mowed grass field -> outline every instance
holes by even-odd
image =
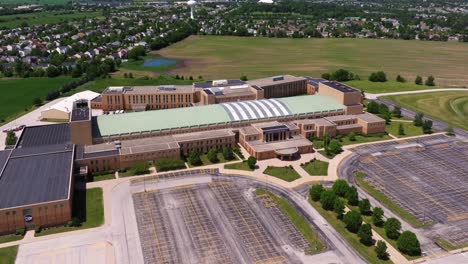
[[[416,94],[386,96],[382,98],[392,101],[400,105],[417,111],[422,112],[426,115],[445,121],[455,127],[459,127],[468,130],[468,92],[460,91],[455,91],[451,92],[440,92]]]
[[[0,90],[1,94],[0,99],[0,125],[2,120],[7,120],[24,112],[26,108],[30,108],[33,103],[33,100],[38,97],[44,100],[48,92],[54,90],[58,90],[65,84],[71,81],[72,77],[58,77],[54,78],[37,78],[15,79],[0,79]]]
[[[246,75],[250,79],[289,73],[290,74],[320,77],[322,73],[342,68],[348,69],[366,79],[371,72],[382,70],[386,72],[388,79],[393,80],[400,74],[412,83],[417,75],[421,75],[424,79],[430,75],[434,75],[439,86],[468,86],[467,64],[468,58],[468,44],[464,43],[368,39],[307,39],[277,38],[256,38],[221,36],[193,36],[158,52],[161,56],[185,60],[185,67],[172,71],[180,74],[197,76],[201,75],[207,78],[238,78],[242,75]],[[415,87],[408,87],[409,91]]]
[[[72,11],[74,12],[66,11],[49,11],[45,12],[37,12],[25,14],[9,15],[4,16],[0,16],[0,28],[13,28],[21,26],[22,23],[26,22],[29,26],[43,24],[51,24],[58,23],[65,20],[70,20],[82,18],[92,18],[99,17],[101,13],[99,12],[80,12]]]

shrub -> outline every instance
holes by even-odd
[[[409,231],[404,231],[399,237],[397,241],[397,246],[400,251],[411,256],[417,256],[421,255],[420,243],[419,242],[415,234]]]
[[[433,122],[430,120],[424,120],[422,124],[422,129],[424,134],[428,134],[432,133],[432,128]]]
[[[336,198],[334,203],[333,210],[337,215],[337,216],[338,219],[342,219],[343,217],[345,207],[345,203],[343,199],[337,198]]]
[[[330,79],[335,81],[342,82],[343,82],[355,79],[354,78],[354,74],[344,69],[339,69],[331,74]]]
[[[42,231],[42,227],[40,226],[36,226],[35,229],[35,233],[40,233]]]
[[[35,99],[34,97],[33,104],[36,106],[41,106],[43,102],[41,101],[43,100],[38,97],[36,97]]]
[[[413,123],[416,126],[422,126],[423,124],[423,120],[424,114],[419,112],[417,113],[416,114],[414,118]]]
[[[142,163],[138,163],[133,166],[132,166],[131,170],[133,171],[134,175],[139,175],[148,174],[149,172],[149,164],[146,162],[140,162]]]
[[[80,220],[76,217],[73,217],[69,222],[68,220],[67,226],[72,227],[79,227],[81,224]]]
[[[349,140],[352,141],[356,141],[356,134],[357,136],[356,132],[350,132],[348,136]]]
[[[195,166],[203,164],[202,163],[200,156],[200,153],[198,151],[192,150],[192,151],[189,155],[188,160],[191,165],[195,165]]]
[[[18,228],[20,229],[16,229],[15,234],[15,235],[24,236],[25,232],[26,232],[25,228]]]
[[[345,197],[348,201],[348,204],[354,206],[358,205],[359,199],[358,193],[356,188],[354,186],[350,186],[347,191],[345,195]]]
[[[215,163],[219,162],[219,160],[217,156],[217,150],[214,148],[213,148],[208,151],[207,156],[210,162]]]
[[[397,75],[396,80],[397,82],[401,82],[402,83],[406,82],[405,77],[404,79],[401,75]]]
[[[8,131],[5,139],[5,145],[9,146],[14,145],[16,144],[17,138],[15,132],[11,131]]]
[[[231,147],[223,147],[222,149],[222,153],[225,160],[233,160],[235,158],[234,155],[233,151]]]
[[[323,73],[321,76],[322,79],[329,80],[331,79],[331,74],[329,73]]]
[[[240,77],[240,80],[243,81],[247,81],[248,79],[246,75],[244,75]]]

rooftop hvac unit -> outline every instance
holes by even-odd
[[[213,86],[223,85],[227,85],[228,84],[228,80],[213,80],[212,83]]]
[[[171,91],[176,90],[176,87],[173,85],[166,85],[162,86],[159,86],[159,90],[167,91]]]
[[[284,80],[284,76],[280,75],[282,76],[276,76],[272,77],[272,79],[275,83],[275,81],[279,81]]]

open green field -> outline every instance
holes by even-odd
[[[66,226],[58,227],[54,227],[47,229],[35,234],[35,236],[41,236],[58,233],[90,228],[101,226],[104,222],[104,216],[103,193],[101,188],[92,188],[84,190],[76,189],[73,199],[73,206],[72,217],[78,218],[81,224],[79,227],[70,227]]]
[[[18,249],[18,246],[10,246],[12,247],[0,248],[0,263],[3,264],[14,264],[15,262],[16,257]]]
[[[281,179],[288,182],[291,182],[295,180],[300,178],[300,175],[293,168],[289,167],[277,167],[269,166],[262,172],[265,174]]]
[[[393,120],[392,120],[391,124],[384,126],[386,127],[385,129],[388,133],[393,135],[394,136],[399,138],[406,137],[416,136],[424,134],[421,127],[414,126],[414,125],[412,121],[408,122],[404,122]],[[403,127],[404,131],[404,135],[399,135],[398,132],[399,127],[400,123]]]
[[[468,130],[468,92],[453,91],[451,92],[444,92],[428,93],[387,96],[382,98],[385,99],[390,100],[400,105],[423,113],[426,115],[442,120],[455,127],[459,127]]]
[[[8,121],[10,119],[16,117],[21,114],[24,113],[26,108],[31,108],[34,98],[38,97],[44,100],[48,92],[54,90],[59,90],[63,84],[69,83],[72,79],[71,77],[58,77],[54,78],[37,78],[15,79],[0,79],[0,91],[2,95],[0,98],[1,111],[0,112],[0,125],[2,120]]]
[[[288,73],[298,75],[320,77],[322,73],[342,68],[348,69],[359,75],[364,79],[372,72],[382,70],[386,72],[388,80],[394,80],[399,73],[410,82],[418,75],[425,77],[433,74],[438,85],[468,86],[468,76],[466,72],[466,61],[468,61],[468,45],[464,43],[417,41],[363,39],[303,39],[281,38],[256,38],[221,36],[192,36],[158,52],[162,56],[184,60],[185,66],[173,71],[180,74],[196,76],[200,75],[210,78],[238,78],[244,74],[250,79]]]
[[[382,93],[395,92],[404,91],[417,90],[436,89],[441,86],[436,86],[416,85],[413,80],[409,80],[404,83],[399,82],[390,80],[386,82],[372,82],[368,80],[354,80],[346,82],[346,84],[353,87],[361,90],[365,92],[374,93]]]
[[[13,28],[21,26],[22,23],[27,23],[30,27],[31,25],[46,24],[51,24],[58,23],[65,20],[70,20],[84,18],[95,18],[100,16],[100,12],[87,12],[65,11],[45,11],[43,12],[38,12],[23,14],[12,15],[0,16],[0,28]]]

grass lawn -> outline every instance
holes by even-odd
[[[15,263],[16,255],[17,257],[18,246],[10,246],[12,247],[0,248],[0,263],[3,264],[13,264]]]
[[[355,140],[351,141],[348,136],[336,137],[344,147],[344,145],[349,145],[356,144],[373,142],[378,141],[391,139],[391,137],[384,133],[377,133],[375,134],[365,135],[361,135],[359,134],[355,136]],[[319,138],[315,138],[311,140],[315,149],[320,149],[324,147],[323,140]],[[324,155],[324,153],[320,152],[321,153]]]
[[[208,158],[207,153],[200,155],[200,160],[201,158],[202,164],[200,165],[193,165],[188,162],[189,166],[190,167],[194,167],[205,166],[215,164],[224,163],[230,161],[236,160],[238,158],[236,158],[232,160],[226,160],[221,152],[218,152],[217,155],[219,161],[215,163],[211,162]]]
[[[382,98],[395,102],[403,107],[412,109],[416,111],[421,112],[428,116],[431,116],[446,122],[455,127],[459,127],[468,130],[468,89],[467,92],[460,91],[427,93],[402,95],[386,96]]]
[[[243,161],[241,162],[228,164],[224,165],[225,170],[226,169],[239,170],[250,171],[254,171],[248,165],[247,161]]]
[[[283,180],[289,182],[291,182],[295,180],[300,178],[300,176],[293,168],[287,167],[278,167],[268,166],[264,171],[263,173],[272,176]]]
[[[302,167],[309,175],[314,176],[326,176],[328,171],[328,162],[326,162],[318,160],[312,160],[312,161],[305,163]]]
[[[143,65],[145,61],[145,60],[149,60],[153,59],[158,60],[156,59],[168,60],[163,58],[154,56],[146,56],[141,58],[141,60],[130,60],[121,64],[121,71],[125,69],[140,71],[162,71],[171,69],[176,67],[177,65],[177,61],[171,62],[171,64],[159,66],[145,66]]]
[[[302,215],[298,213],[292,205],[286,200],[282,198],[277,196],[270,192],[262,189],[256,189],[256,195],[261,195],[265,194],[269,196],[275,203],[280,209],[289,219],[303,236],[309,242],[310,248],[305,250],[305,254],[313,254],[322,251],[325,247],[324,243],[319,239],[316,232]]]
[[[76,189],[74,194],[73,201],[73,208],[72,217],[77,217],[81,221],[81,225],[78,227],[68,227],[64,226],[60,227],[55,227],[42,230],[40,233],[36,234],[36,236],[41,236],[58,233],[77,230],[91,228],[101,226],[104,222],[103,192],[101,188],[91,188],[93,189],[82,190]]]
[[[4,236],[0,236],[0,244],[3,243],[5,243],[19,240],[23,239],[23,236],[17,235],[2,235]]]
[[[94,175],[92,175],[92,179],[91,182],[94,182],[106,180],[115,179],[115,172],[109,172],[109,173]]]
[[[387,208],[391,210],[405,221],[414,227],[417,228],[434,224],[433,222],[428,222],[424,223],[418,220],[413,216],[409,213],[404,210],[380,192],[363,180],[365,174],[361,172],[355,173],[355,179],[358,185],[362,188],[369,194],[379,201]]]
[[[377,258],[375,251],[375,246],[366,246],[360,242],[360,238],[355,234],[350,232],[345,228],[345,224],[337,218],[335,213],[332,211],[327,211],[322,208],[320,202],[309,201],[310,203],[327,221],[359,254],[370,263],[394,263],[390,260],[386,260],[384,261]]]
[[[70,1],[68,0],[2,0],[2,3],[7,4],[38,4],[57,5],[63,5],[68,3]],[[83,0],[82,2],[84,2]]]
[[[382,93],[395,92],[406,91],[419,90],[434,89],[439,88],[436,86],[416,85],[413,80],[408,80],[407,82],[403,83],[395,81],[379,82],[372,82],[368,80],[354,80],[346,82],[346,84],[353,87],[365,91],[363,92],[376,93]]]
[[[386,125],[386,131],[394,136],[399,138],[406,137],[422,135],[424,134],[421,127],[418,127],[414,126],[412,122],[400,122],[393,120],[390,125]],[[404,135],[399,135],[398,132],[398,128],[401,123],[404,129]]]
[[[327,155],[325,151],[326,150],[322,150],[317,152],[321,153],[320,154],[329,159],[333,159],[336,155],[337,154],[333,154]]]
[[[63,85],[72,81],[72,77],[57,77],[55,78],[40,78],[0,79],[0,90],[2,94],[0,97],[1,112],[0,110],[0,125],[2,124],[1,120],[9,121],[10,120],[16,118],[20,115],[26,113],[25,109],[31,110],[34,98],[38,97],[44,100],[48,92],[54,90],[59,90]]]
[[[434,75],[436,84],[440,86],[462,86],[468,84],[468,77],[465,64],[468,59],[468,47],[465,43],[449,42],[412,41],[385,39],[376,39],[326,38],[320,39],[316,38],[306,39],[220,36],[193,36],[157,52],[160,56],[185,60],[185,67],[173,71],[177,73],[196,76],[201,75],[209,79],[221,79],[238,78],[244,74],[250,79],[272,76],[289,73],[294,75],[320,77],[323,73],[345,68],[365,79],[373,72],[380,70],[386,72],[388,80],[394,80],[399,73],[408,80],[408,87],[414,80],[416,75],[420,75],[425,79],[430,75]],[[365,91],[370,93],[383,91],[385,88],[390,90],[416,88],[412,87],[395,88],[370,87]],[[365,87],[365,81],[360,85]]]
[[[90,18],[95,18],[100,16],[102,14],[99,12],[88,12],[66,11],[45,11],[43,12],[35,12],[31,13],[23,14],[10,15],[0,16],[0,28],[11,28],[18,27],[22,25],[22,23],[27,23],[29,26],[43,24],[55,24],[66,20],[70,21],[75,19]],[[50,1],[60,1],[58,0],[47,0]]]
[[[442,248],[447,251],[450,251],[466,247],[468,247],[468,243],[466,243],[459,245],[454,245],[446,240],[442,238],[436,238],[434,242]]]

